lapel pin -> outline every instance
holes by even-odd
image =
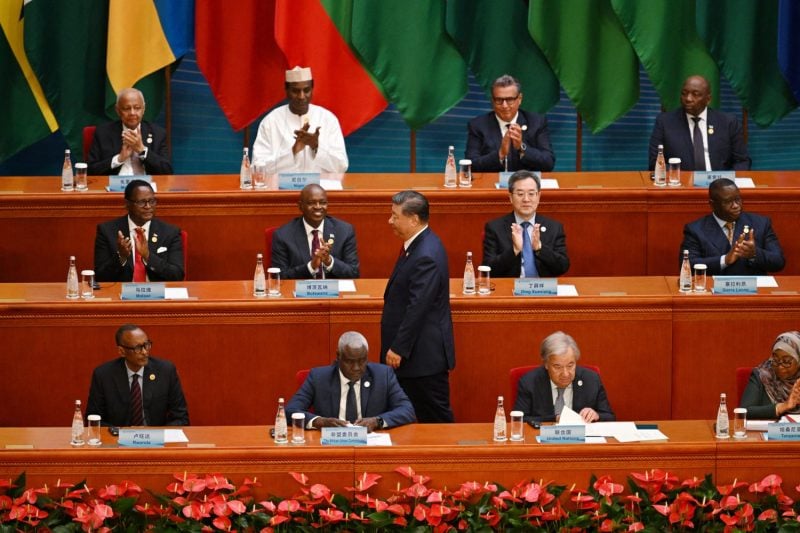
[[[154,233],[151,239],[152,242],[155,243],[158,241],[158,237],[157,234]]]
[[[714,133],[714,127],[713,125],[709,125],[707,131],[708,135],[713,135]]]
[[[582,387],[583,383],[582,380],[578,380],[577,384],[578,384],[579,387]]]
[[[153,140],[152,133],[148,133],[147,140],[145,141],[149,144],[152,144]]]
[[[156,377],[154,373],[153,375],[152,372],[149,376],[149,380],[151,381],[155,381]]]
[[[544,226],[540,226],[540,232],[546,232],[547,228]]]
[[[520,126],[522,131],[526,131],[527,130],[527,126],[528,125],[524,124]]]
[[[364,385],[365,388],[369,388],[370,387],[370,383],[369,381],[365,381],[363,385]]]

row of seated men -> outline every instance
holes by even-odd
[[[368,361],[369,349],[365,336],[350,330],[339,337],[335,361],[330,365],[313,368],[286,406],[287,415],[304,412],[308,429],[354,424],[367,427],[369,432],[416,422],[415,408],[390,366]],[[119,328],[115,337],[119,357],[98,366],[93,372],[86,414],[100,414],[104,425],[137,426],[189,425],[189,412],[176,368],[171,362],[150,356],[152,342],[144,330],[130,323]],[[598,372],[578,364],[582,353],[571,335],[558,331],[543,339],[540,348],[541,364],[520,378],[513,410],[522,411],[526,421],[533,423],[557,421],[565,407],[577,412],[585,422],[614,421],[615,416]],[[779,335],[773,343],[771,355],[753,369],[740,403],[748,410],[747,418],[770,419],[800,411],[800,331],[787,331]]]

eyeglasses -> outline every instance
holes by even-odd
[[[514,191],[513,196],[519,199],[530,198],[534,198],[540,193],[537,191]]]
[[[129,351],[132,351],[136,353],[141,354],[147,352],[151,349],[152,345],[151,340],[146,342],[135,346],[128,346],[120,344],[119,346]]]
[[[155,207],[157,205],[157,201],[156,197],[151,199],[147,199],[135,201],[131,200],[126,200],[129,202],[135,205],[140,208],[143,208],[147,206],[151,206]]]
[[[784,357],[786,358],[777,359],[771,358],[769,363],[774,367],[791,367],[795,363],[795,359],[791,357]]]
[[[495,105],[500,106],[504,104],[508,105],[512,104],[519,99],[519,94],[513,97],[493,97],[492,100]]]

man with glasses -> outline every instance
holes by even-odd
[[[165,129],[157,125],[143,120],[145,105],[143,93],[137,89],[129,88],[121,90],[118,95],[115,110],[120,120],[97,126],[88,157],[88,173],[92,175],[135,175],[172,174],[172,168],[168,155]]]
[[[490,221],[485,225],[483,245],[483,265],[491,266],[492,277],[557,277],[567,272],[570,264],[567,253],[565,232],[561,223],[536,213],[541,196],[540,180],[535,173],[525,170],[515,172],[509,179],[508,188],[513,211],[505,216]]]
[[[155,212],[157,201],[152,186],[147,181],[135,179],[126,186],[124,195],[128,215],[99,224],[96,233],[94,255],[94,268],[97,281],[145,282],[150,281],[179,281],[184,279],[183,249],[180,229],[155,218]]]
[[[120,426],[149,426],[190,425],[188,409],[176,368],[171,362],[150,356],[152,342],[142,329],[132,324],[125,324],[117,330],[115,337],[119,357],[97,367],[93,372],[90,388],[86,414],[96,414],[101,416],[103,425]]]
[[[516,171],[521,169],[537,171],[550,171],[554,169],[555,157],[550,141],[546,117],[520,109],[523,97],[519,81],[512,76],[504,75],[494,81],[492,87],[492,97],[493,111],[475,118],[469,122],[467,143],[465,156],[472,161],[472,170],[478,172]]]
[[[740,192],[734,181],[726,178],[721,178],[712,182],[709,188],[709,203],[713,212],[684,226],[684,237],[678,254],[682,262],[682,250],[688,250],[691,267],[698,263],[706,264],[708,275],[764,275],[782,270],[785,264],[785,259],[779,242],[768,217],[744,211]]]

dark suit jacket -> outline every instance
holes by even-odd
[[[386,354],[390,348],[404,359],[395,371],[399,378],[409,378],[435,375],[454,368],[455,360],[453,329],[449,298],[449,277],[447,255],[441,240],[427,227],[417,236],[403,255],[399,258],[389,279],[384,294],[384,305],[381,321],[381,362],[385,363]]]
[[[757,368],[753,368],[747,385],[741,399],[740,406],[747,409],[747,419],[777,419],[775,412],[776,403],[772,401],[768,395],[764,386],[759,377]]]
[[[311,258],[309,245],[302,217],[298,217],[274,231],[272,243],[272,266],[281,268],[281,276],[285,279],[308,279],[312,277],[308,270],[307,265]],[[357,251],[355,233],[351,224],[329,216],[324,220],[324,234],[320,237],[327,242],[330,234],[334,234],[334,244],[331,254],[334,260],[332,272],[325,272],[326,278],[359,278],[359,262]]]
[[[724,232],[711,214],[685,225],[684,236],[680,251],[678,266],[682,261],[682,251],[687,248],[692,266],[697,263],[707,264],[707,274],[712,275],[761,275],[782,270],[785,264],[783,253],[777,237],[771,226],[770,218],[743,211],[734,225],[734,242],[741,235],[744,225],[749,225],[755,232],[756,256],[751,259],[740,259],[723,270],[720,269],[720,257],[728,252],[731,246],[728,242]]]
[[[103,175],[118,174],[121,167],[111,169],[111,163],[114,156],[119,154],[122,147],[122,124],[120,120],[97,126],[88,158],[88,174],[93,175]],[[149,149],[143,164],[147,174],[173,174],[172,167],[168,155],[165,130],[157,125],[142,120],[141,125],[141,133],[143,144]]]
[[[144,368],[142,388],[142,396],[146,423],[150,426],[181,425],[189,425],[189,413],[176,368],[170,361],[155,358],[151,356],[148,363]],[[103,425],[126,426],[130,425],[130,387],[124,358],[120,357],[96,367],[92,376],[86,414],[97,414],[101,416]]]
[[[523,412],[525,421],[537,421],[544,422],[555,421],[555,415],[551,384],[547,370],[541,366],[534,369],[520,378],[518,386],[518,393],[514,409]],[[600,417],[600,421],[615,421],[616,417],[610,406],[606,393],[599,375],[590,369],[578,366],[572,384],[573,397],[572,408],[576,413],[587,407],[594,409]]]
[[[513,171],[517,170],[550,171],[554,168],[555,157],[550,140],[546,117],[519,109],[517,123],[521,125],[527,125],[527,129],[523,133],[523,141],[527,145],[524,157],[520,159],[518,150],[511,148],[508,155],[508,170]],[[494,111],[472,119],[468,125],[468,136],[465,154],[467,159],[471,159],[473,171],[492,172],[504,171],[503,164],[498,155],[502,139],[501,133]]]
[[[708,108],[707,121],[709,130],[713,129],[713,134],[708,133],[708,148],[711,170],[750,170],[751,163],[739,121],[732,115]],[[662,113],[657,116],[649,147],[649,169],[654,169],[659,143],[664,146],[665,159],[676,157],[681,158],[681,170],[694,170],[695,166],[693,144],[685,111],[681,108],[668,112]]]
[[[483,247],[483,265],[491,266],[491,277],[519,277],[521,271],[522,253],[515,256],[511,236],[511,225],[516,221],[513,212],[501,217],[490,221],[485,225]],[[566,273],[570,264],[566,247],[566,238],[563,227],[560,223],[537,213],[535,219],[535,223],[540,224],[540,236],[543,247],[533,255],[540,277],[556,277]]]
[[[149,261],[146,268],[149,281],[179,281],[184,279],[183,247],[179,228],[166,223],[154,217],[151,222],[148,239],[148,245],[150,252]],[[128,220],[127,215],[116,219],[99,224],[96,232],[94,258],[96,281],[115,281],[130,282],[133,278],[133,262],[130,257],[124,266],[121,265],[117,254],[117,232],[121,230],[124,236],[136,237],[129,235]],[[166,249],[159,252],[162,247]]]
[[[398,382],[393,370],[388,366],[368,362],[366,371],[361,380],[361,413],[363,418],[380,416],[388,428],[415,422],[416,418],[412,404]],[[291,417],[292,413],[305,412],[307,422],[316,416],[331,418],[338,418],[341,398],[341,385],[338,365],[335,361],[332,365],[313,368],[299,390],[295,393],[286,406],[287,417]]]

